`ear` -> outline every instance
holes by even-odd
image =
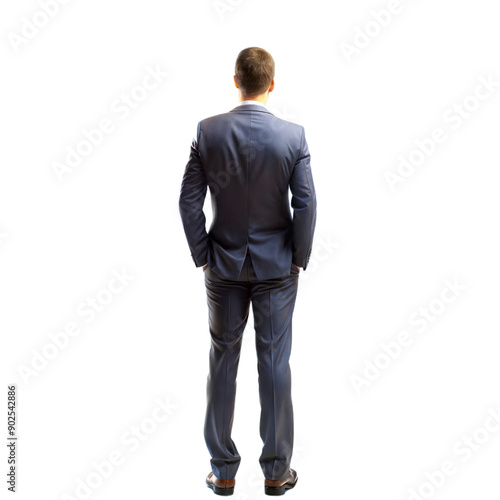
[[[273,79],[270,86],[268,91],[271,92],[274,90],[275,82],[274,77]]]
[[[238,88],[239,88],[236,78],[235,74],[233,77],[234,79],[235,87]]]

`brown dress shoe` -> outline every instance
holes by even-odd
[[[213,490],[215,494],[225,496],[232,495],[234,492],[235,479],[229,480],[224,480],[217,478],[211,471],[206,479],[207,486]]]
[[[287,489],[292,489],[296,485],[298,478],[296,471],[294,469],[290,469],[288,478],[281,480],[273,480],[265,479],[265,494],[270,495],[283,495]]]

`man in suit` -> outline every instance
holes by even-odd
[[[310,257],[316,220],[316,196],[310,166],[310,156],[303,127],[276,117],[265,108],[269,93],[274,90],[275,62],[268,52],[256,46],[241,50],[236,60],[234,80],[240,103],[229,112],[210,117],[199,122],[182,181],[179,206],[184,229],[195,266],[203,268],[207,297],[211,342],[204,435],[211,458],[211,471],[205,482],[217,495],[233,494],[240,456],[231,436],[235,402],[237,372],[242,341],[251,303],[253,308],[261,409],[260,430],[263,446],[259,461],[265,477],[265,494],[280,495],[296,485],[297,474],[290,466],[293,447],[293,414],[289,359],[291,351],[292,318],[301,268],[305,271]],[[213,220],[207,233],[203,208],[208,186],[211,196]]]

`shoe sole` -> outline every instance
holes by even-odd
[[[291,485],[285,485],[281,487],[271,487],[265,486],[265,493],[266,495],[275,496],[279,496],[284,495],[287,490],[294,488],[297,482],[297,481]]]
[[[206,483],[208,488],[212,489],[215,494],[222,496],[228,496],[233,494],[234,492],[234,486],[230,488],[220,488],[212,484]]]

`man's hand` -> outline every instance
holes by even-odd
[[[301,270],[302,269],[298,266],[294,264],[293,264],[300,272]]]
[[[208,263],[203,266],[202,267],[202,271],[206,271],[205,270],[208,265]]]

